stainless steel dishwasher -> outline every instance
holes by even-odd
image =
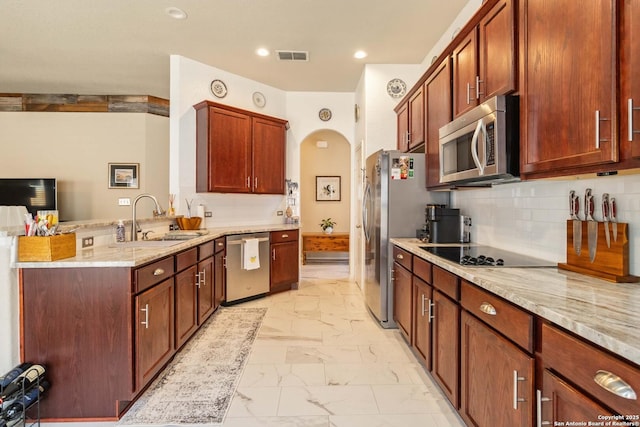
[[[233,304],[246,300],[262,296],[270,291],[270,243],[269,232],[263,233],[256,233],[233,235],[226,236],[226,304]],[[243,269],[242,258],[242,247],[244,239],[251,239],[253,238],[258,239],[259,249],[259,257],[260,267],[256,269],[250,270]]]

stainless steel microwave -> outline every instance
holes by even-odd
[[[519,180],[519,98],[515,96],[496,96],[460,116],[439,130],[439,150],[440,182],[463,186],[484,185],[515,180]]]

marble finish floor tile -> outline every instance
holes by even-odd
[[[247,303],[268,309],[241,378],[238,389],[223,425],[227,427],[419,427],[463,427],[463,423],[419,363],[397,330],[388,330],[380,327],[367,309],[360,290],[356,284],[348,280],[348,265],[304,265],[298,289]]]

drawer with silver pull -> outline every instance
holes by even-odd
[[[533,353],[534,342],[533,337],[534,317],[530,314],[491,293],[485,291],[470,283],[463,280],[461,292],[461,304],[463,308],[477,317],[504,335],[529,353]]]
[[[138,293],[174,275],[175,272],[174,267],[174,256],[169,256],[143,267],[139,268],[134,271],[135,279],[135,292]]]
[[[407,270],[412,271],[412,255],[411,253],[400,248],[394,245],[393,250],[393,261],[396,262],[407,269]]]
[[[270,234],[270,243],[280,243],[284,242],[297,241],[299,233],[298,230],[284,230],[280,231],[272,231]]]
[[[628,363],[581,339],[573,336],[548,323],[543,323],[541,327],[541,354],[544,367],[551,370],[596,399],[606,406],[621,414],[637,415],[640,407],[640,368],[629,362]],[[541,393],[546,396],[544,389]]]

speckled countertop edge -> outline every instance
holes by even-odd
[[[45,262],[15,262],[11,267],[20,268],[79,268],[102,267],[136,267],[212,240],[225,235],[264,232],[280,230],[293,230],[298,229],[299,225],[277,224],[271,225],[260,225],[238,226],[211,228],[207,229],[208,234],[180,242],[172,246],[160,247],[114,247],[115,245],[96,246],[83,249],[77,248],[76,256],[55,261]]]
[[[491,268],[465,267],[433,255],[419,247],[427,245],[414,238],[394,238],[390,242],[404,249],[537,315],[617,354],[622,357],[640,365],[640,319],[637,312],[640,307],[640,283],[614,283],[555,268]]]

